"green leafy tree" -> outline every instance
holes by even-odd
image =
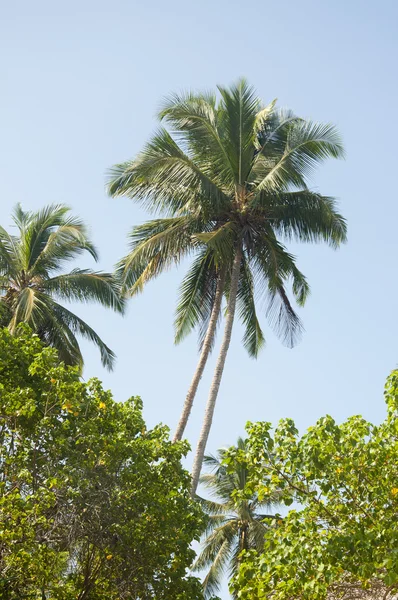
[[[195,493],[229,346],[236,309],[244,327],[243,343],[251,356],[256,356],[265,341],[256,310],[258,297],[265,300],[268,320],[285,343],[292,347],[301,333],[301,322],[288,297],[287,286],[291,283],[293,295],[299,305],[303,305],[309,293],[307,280],[297,267],[294,256],[287,251],[283,241],[325,242],[335,248],[346,239],[346,223],[337,211],[334,199],[311,191],[306,185],[317,164],[328,158],[337,158],[343,155],[342,143],[334,127],[305,120],[288,111],[277,110],[274,102],[264,107],[248,84],[243,80],[229,89],[219,87],[220,98],[210,94],[174,96],[166,102],[159,116],[172,132],[162,127],[136,159],[116,166],[112,172],[108,190],[112,196],[126,195],[141,203],[151,211],[164,215],[132,229],[130,241],[131,251],[118,267],[126,290],[132,295],[142,290],[146,283],[187,256],[194,256],[192,265],[183,281],[175,321],[175,339],[178,343],[195,327],[199,327],[201,347],[199,362],[188,392],[175,439],[181,439],[191,410],[193,400],[213,343],[224,295],[227,299],[224,334],[216,366],[194,461],[192,491]]]
[[[329,416],[323,417],[301,437],[292,420],[282,420],[272,435],[270,423],[247,424],[248,437],[246,450],[231,450],[225,460],[228,470],[235,472],[237,462],[249,471],[245,490],[236,494],[236,502],[257,493],[260,498],[278,490],[285,505],[289,507],[296,502],[277,527],[266,530],[263,550],[260,554],[249,551],[243,553],[238,573],[231,588],[243,600],[260,600],[271,597],[276,600],[308,600],[368,598],[396,598],[398,587],[398,554],[396,550],[398,537],[398,371],[394,371],[388,379],[386,387],[387,418],[379,425],[374,425],[355,415],[339,425]]]
[[[125,302],[121,299],[119,285],[112,274],[76,268],[69,273],[61,273],[65,263],[79,257],[82,253],[87,252],[97,261],[98,253],[90,240],[85,226],[80,219],[69,215],[69,208],[63,205],[50,205],[37,212],[26,212],[17,204],[13,214],[13,220],[19,235],[13,235],[0,226],[0,324],[8,327],[11,333],[15,333],[18,323],[25,322],[37,333],[42,341],[56,349],[60,360],[70,365],[84,365],[76,334],[84,337],[96,344],[100,351],[102,362],[107,368],[112,368],[115,355],[90,326],[58,301],[95,302],[122,314]]]
[[[96,379],[82,383],[77,368],[60,365],[55,350],[44,346],[26,327],[19,334],[12,337],[7,329],[0,330],[0,597],[6,600],[114,600],[185,599],[198,600],[202,597],[200,581],[185,574],[195,556],[190,547],[192,540],[199,537],[203,519],[199,505],[191,499],[189,491],[190,476],[181,466],[181,457],[189,450],[186,442],[174,443],[168,440],[168,430],[164,425],[147,430],[142,417],[142,405],[139,398],[132,398],[126,402],[115,402]]]
[[[207,525],[203,538],[203,543],[201,552],[194,564],[193,570],[198,572],[208,570],[203,582],[204,596],[206,600],[211,598],[219,591],[223,577],[227,572],[230,579],[236,575],[238,569],[240,556],[243,550],[252,550],[259,552],[263,550],[265,533],[270,523],[277,519],[276,515],[270,514],[270,510],[278,503],[279,492],[264,497],[260,500],[256,494],[249,498],[235,498],[236,492],[241,492],[245,489],[248,473],[246,466],[242,463],[235,463],[236,468],[228,470],[223,461],[227,453],[227,449],[220,449],[215,457],[210,455],[204,457],[204,463],[211,471],[202,475],[200,481],[214,499],[198,498],[201,505],[207,514]],[[246,441],[239,437],[236,448],[240,450],[246,450]]]

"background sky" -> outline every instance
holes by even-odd
[[[129,199],[109,199],[104,192],[106,172],[113,164],[135,156],[156,127],[155,113],[165,95],[188,89],[214,89],[217,84],[228,85],[243,75],[255,86],[264,103],[275,99],[304,117],[336,123],[346,144],[347,160],[321,165],[313,181],[314,189],[339,198],[341,210],[348,220],[349,243],[337,252],[322,246],[290,246],[312,287],[312,294],[301,314],[306,330],[302,343],[292,350],[283,347],[266,325],[267,345],[257,361],[250,359],[240,344],[241,328],[235,327],[208,446],[209,451],[234,443],[248,419],[277,422],[281,417],[292,417],[302,430],[327,412],[340,421],[358,412],[377,422],[384,417],[383,387],[386,376],[397,365],[397,231],[398,209],[396,194],[398,120],[397,49],[398,4],[394,1],[287,0],[283,2],[222,0],[181,1],[92,0],[63,2],[16,0],[1,4],[0,31],[0,223],[9,228],[11,208],[20,201],[25,209],[35,209],[49,203],[66,203],[90,225],[93,239],[100,249],[99,269],[109,270],[126,251],[126,236],[132,225],[140,223],[148,216]],[[143,295],[131,301],[125,319],[93,306],[76,306],[76,312],[90,323],[119,356],[112,374],[102,369],[96,348],[84,343],[85,377],[98,376],[120,401],[137,394],[143,398],[145,418],[150,426],[162,420],[174,429],[198,357],[195,337],[174,348],[172,324],[178,286],[186,264],[149,285]],[[215,358],[214,354],[203,380],[186,435],[196,445]],[[95,266],[87,259],[81,266]]]

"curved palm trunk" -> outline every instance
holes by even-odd
[[[227,312],[223,339],[213,378],[207,403],[202,427],[195,455],[192,473],[191,495],[195,496],[203,461],[204,454],[212,422],[216,401],[221,380],[230,343],[235,313],[237,295],[242,257],[242,250],[240,246],[236,253],[233,264],[231,276],[230,294],[228,299]]]
[[[217,325],[217,321],[220,313],[225,283],[226,274],[224,269],[220,274],[218,279],[214,302],[209,323],[204,340],[199,360],[185,400],[181,416],[172,442],[181,440],[185,430],[192,407],[195,396],[211,349],[215,334]]]

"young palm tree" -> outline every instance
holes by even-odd
[[[228,472],[223,462],[227,449],[220,449],[216,456],[204,456],[204,464],[210,468],[210,472],[201,476],[200,481],[209,492],[214,501],[197,497],[207,515],[207,525],[203,537],[202,549],[193,567],[193,572],[208,570],[203,582],[204,599],[210,599],[219,591],[222,578],[226,573],[230,579],[235,575],[239,565],[239,558],[242,550],[256,550],[260,552],[263,548],[265,531],[275,519],[275,515],[269,513],[278,505],[279,496],[275,494],[260,501],[256,496],[244,501],[237,501],[234,497],[234,492],[244,490],[248,475],[247,470],[243,464],[236,464],[232,472]],[[237,445],[238,450],[246,450],[245,440],[239,437]]]
[[[198,325],[201,348],[200,359],[189,390],[175,437],[181,439],[198,385],[213,343],[224,297],[228,298],[224,334],[209,396],[194,462],[192,488],[195,493],[231,336],[236,307],[245,329],[243,343],[251,356],[256,356],[264,341],[256,310],[257,298],[265,298],[267,319],[288,346],[293,346],[302,331],[301,323],[287,295],[286,286],[290,282],[297,304],[303,305],[309,293],[308,283],[282,242],[294,239],[303,242],[326,242],[336,249],[346,238],[345,219],[337,212],[334,199],[309,190],[306,181],[318,163],[330,157],[337,158],[343,155],[342,143],[334,127],[301,119],[289,111],[277,110],[274,102],[264,108],[245,80],[229,89],[219,88],[220,100],[211,95],[172,96],[160,113],[160,119],[170,126],[172,133],[162,127],[136,159],[114,167],[109,185],[109,194],[129,196],[162,216],[134,228],[131,234],[129,255],[120,262],[119,269],[126,291],[133,295],[143,289],[144,284],[187,256],[194,256],[192,265],[182,284],[175,322],[175,341],[179,342]]]
[[[70,209],[63,205],[51,205],[37,212],[24,212],[18,204],[13,213],[13,220],[18,230],[19,236],[10,234],[0,226],[0,322],[14,333],[21,322],[28,323],[45,343],[57,349],[60,359],[67,364],[83,366],[83,359],[75,333],[87,338],[98,346],[104,366],[111,369],[116,356],[92,328],[75,314],[60,304],[57,300],[88,302],[97,302],[122,314],[125,305],[120,295],[120,286],[111,274],[96,272],[86,269],[74,269],[69,273],[60,273],[65,263],[87,252],[97,261],[98,256],[95,248],[89,239],[86,228],[80,220],[68,215]]]

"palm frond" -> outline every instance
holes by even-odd
[[[213,472],[223,467],[222,462],[221,454],[222,450],[218,450],[217,456],[211,455],[213,454],[208,454],[204,456],[203,463],[206,467],[208,467],[211,472]]]
[[[24,212],[19,204],[14,208],[13,219],[21,232],[20,243],[21,260],[23,268],[27,271],[31,268],[43,249],[53,229],[62,225],[69,208],[64,205],[49,205],[36,212]]]
[[[212,250],[216,264],[219,265],[232,264],[235,251],[238,234],[236,224],[232,222],[228,222],[221,225],[212,231],[210,232],[203,232],[194,234],[193,238],[203,244],[206,244],[208,248]]]
[[[35,330],[42,319],[42,303],[38,294],[33,288],[25,288],[19,293],[15,294],[14,300],[10,308],[12,312],[12,317],[8,326],[11,333],[14,334],[19,323],[24,322],[30,324]]]
[[[216,456],[212,455],[205,455],[203,463],[209,471],[201,475],[200,482],[209,490],[212,495],[217,496],[224,499],[225,510],[230,510],[230,504],[234,489],[243,490],[246,485],[248,473],[246,464],[241,460],[236,462],[233,469],[228,469],[225,462],[225,458],[230,448],[220,448]],[[239,437],[236,444],[236,448],[241,451],[240,456],[244,456],[247,442],[246,439]],[[263,505],[256,500],[256,506]],[[264,498],[265,506],[269,505]],[[269,499],[272,504],[273,497]]]
[[[9,326],[10,330],[15,334],[18,323],[27,322],[44,342],[57,350],[60,360],[69,365],[76,365],[82,367],[83,361],[81,353],[75,334],[77,332],[95,342],[99,346],[104,366],[111,368],[113,363],[114,355],[91,328],[78,317],[54,301],[44,293],[25,288],[18,298],[18,305],[13,311],[13,316]]]
[[[293,284],[294,292],[300,304],[304,303],[309,292],[309,288],[305,278],[295,265],[294,257],[286,251],[284,247],[276,238],[273,232],[270,228],[267,235],[262,236],[254,250],[253,258],[251,262],[254,269],[257,288],[265,300],[266,306],[266,316],[271,326],[281,341],[289,347],[293,347],[299,340],[303,330],[301,321],[292,306],[286,293],[285,286],[289,279],[293,277]]]
[[[265,110],[261,110],[256,117],[255,128],[257,136],[256,145],[257,150],[253,167],[255,173],[258,166],[262,164],[264,160],[283,155],[286,148],[286,142],[289,131],[293,124],[301,122],[303,119],[294,114],[294,112],[288,109],[279,108],[272,102]]]
[[[263,108],[258,111],[255,117],[253,126],[254,132],[256,136],[256,140],[257,144],[260,144],[260,139],[263,138],[266,131],[269,127],[270,117],[274,111],[276,105],[277,99],[274,99],[273,101]]]
[[[36,275],[45,274],[59,270],[63,265],[63,263],[76,258],[86,251],[97,261],[98,259],[98,253],[95,247],[88,237],[87,230],[83,222],[79,219],[72,216],[63,220],[61,225],[55,228],[52,227],[47,230],[42,232],[42,236],[39,255],[32,256],[30,263],[30,270]]]
[[[226,521],[231,518],[226,511],[224,514],[206,514],[204,521],[205,525],[201,535],[206,538],[210,535],[216,530],[224,525]],[[203,509],[203,504],[202,507]]]
[[[336,202],[334,198],[323,196],[308,190],[303,190],[276,194],[269,194],[261,191],[251,202],[254,209],[263,209],[276,234],[287,240],[293,240],[310,243],[325,242],[334,248],[345,242],[347,238],[347,228],[345,219],[336,211]]]
[[[114,353],[103,341],[100,337],[86,322],[64,307],[58,304],[54,303],[53,308],[53,313],[59,322],[59,323],[64,325],[73,334],[77,334],[87,339],[95,344],[99,348],[102,365],[112,371],[116,357]]]
[[[271,326],[274,330],[276,334],[284,344],[291,348],[297,344],[301,337],[303,330],[302,322],[292,306],[283,285],[281,285],[276,288],[269,290],[268,305],[266,315]]]
[[[312,175],[316,166],[327,158],[341,158],[345,155],[340,136],[334,126],[329,124],[315,123],[308,121],[293,119],[288,127],[284,129],[284,139],[278,142],[279,147],[277,152],[272,148],[269,152],[266,144],[264,151],[260,152],[258,161],[252,171],[250,180],[257,192],[263,191],[274,192],[286,191],[290,185],[305,189],[307,178]],[[281,147],[285,146],[283,152]]]
[[[62,300],[85,302],[96,302],[107,308],[111,308],[117,312],[123,313],[125,308],[125,302],[121,296],[120,284],[113,274],[107,273],[95,272],[88,269],[74,269],[70,273],[57,276],[43,281],[42,285],[42,289],[53,296]]]
[[[217,498],[225,504],[230,503],[231,495],[236,488],[236,482],[234,476],[226,476],[220,472],[216,474],[205,473],[201,475],[201,484],[209,493],[212,498]]]
[[[20,270],[19,266],[18,241],[15,237],[10,235],[4,228],[0,226],[0,274],[5,275],[13,279],[17,278]]]
[[[255,551],[261,552],[264,546],[264,538],[268,528],[266,524],[260,520],[254,519],[250,522],[250,526],[248,531],[249,543],[249,548],[257,550]]]
[[[192,567],[193,572],[201,571],[210,567],[203,581],[203,590],[205,599],[209,599],[219,591],[222,578],[228,567],[230,557],[234,549],[236,542],[238,530],[238,525],[236,521],[228,521],[211,534],[206,540],[203,548],[199,556]]]
[[[12,334],[17,333],[19,323],[25,322],[30,325],[33,331],[35,331],[43,342],[55,348],[58,352],[59,360],[65,362],[65,364],[77,366],[81,369],[83,364],[83,360],[79,346],[76,338],[69,327],[59,318],[58,310],[60,306],[55,303],[47,296],[31,288],[25,288],[16,298],[12,310],[8,309],[11,317],[8,326]]]
[[[306,278],[303,273],[299,270],[293,261],[291,266],[292,288],[293,294],[297,303],[300,307],[304,306],[307,299],[310,294],[310,287]]]
[[[159,114],[160,118],[170,125],[181,141],[190,151],[196,162],[204,172],[210,174],[212,178],[227,195],[232,191],[236,173],[218,129],[218,118],[219,112],[215,105],[215,98],[207,95],[197,95],[190,93],[182,96],[175,95],[166,100]]]
[[[192,571],[198,571],[207,567],[212,563],[220,548],[227,539],[229,543],[233,542],[238,532],[239,528],[237,519],[231,519],[225,518],[222,525],[216,528],[203,542],[201,551],[192,568]]]
[[[117,264],[116,272],[122,283],[124,291],[132,295],[142,291],[145,284],[160,274],[173,264],[178,264],[185,255],[194,250],[195,246],[192,239],[194,233],[202,230],[202,221],[196,217],[188,216],[152,220],[141,225],[134,227],[130,234],[129,239],[130,253]]]
[[[175,330],[175,343],[179,343],[199,324],[205,320],[207,315],[211,313],[217,286],[217,272],[215,264],[213,252],[207,248],[203,248],[199,253],[183,280],[180,288],[180,292],[174,324]]]
[[[238,290],[237,299],[237,304],[239,315],[245,329],[243,340],[243,344],[250,356],[257,357],[258,353],[265,343],[265,339],[258,320],[256,312],[256,308],[254,294],[254,284],[252,274],[249,265],[243,256],[241,267],[241,273]]]
[[[253,88],[249,86],[245,79],[241,79],[234,85],[229,88],[218,87],[222,97],[219,110],[220,118],[220,128],[222,132],[222,138],[235,174],[235,183],[239,186],[243,186],[246,182],[251,168],[257,135],[255,128],[256,119],[260,108],[260,102]]]
[[[85,250],[92,255],[94,259],[98,259],[97,251],[88,236],[87,228],[79,218],[67,215],[70,209],[65,205],[49,205],[36,212],[24,211],[19,204],[14,208],[13,219],[20,232],[20,238],[13,238],[14,244],[13,250],[19,260],[20,268],[38,275],[46,275],[49,271],[61,268],[62,262],[75,258]]]
[[[79,344],[75,334],[69,326],[60,317],[59,312],[54,304],[50,302],[43,316],[41,325],[36,329],[37,333],[43,342],[57,350],[59,360],[63,362],[67,365],[78,367],[81,372],[83,368],[83,358]]]
[[[220,517],[221,515],[224,520],[226,513],[227,515],[229,511],[229,507],[224,503],[217,502],[203,498],[199,496],[196,496],[195,499],[200,505],[205,512],[209,515],[222,518]]]
[[[180,212],[189,209],[192,214],[198,214],[213,209],[216,205],[220,211],[230,205],[230,200],[222,188],[211,177],[209,173],[199,167],[178,145],[168,132],[164,129],[160,129],[143,151],[135,160],[126,162],[115,166],[110,173],[108,185],[108,193],[112,196],[127,196],[133,198],[150,211],[175,215]]]

